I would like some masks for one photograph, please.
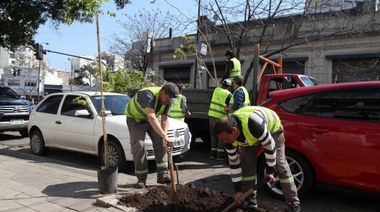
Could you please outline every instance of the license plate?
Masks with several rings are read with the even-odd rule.
[[[184,144],[184,140],[180,139],[179,140],[175,140],[174,144],[176,145],[174,146],[183,146]]]
[[[15,120],[10,120],[10,125],[19,125],[24,124],[24,120],[22,119],[13,119]]]

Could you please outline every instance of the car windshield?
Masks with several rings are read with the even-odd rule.
[[[110,111],[112,115],[124,115],[124,112],[126,104],[130,101],[131,98],[129,96],[125,95],[104,95],[104,103],[105,109],[106,111]],[[100,95],[98,96],[92,96],[90,97],[95,107],[98,114],[101,114],[101,97]]]
[[[0,98],[5,99],[5,98],[10,99],[19,99],[20,97],[11,89],[7,87],[0,87]]]

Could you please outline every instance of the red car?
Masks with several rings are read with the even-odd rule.
[[[286,153],[300,197],[310,192],[317,182],[321,182],[370,191],[380,192],[380,81],[373,82],[356,82],[322,85],[293,89],[289,89],[271,92],[268,100],[260,105],[271,109],[278,113],[284,126],[286,141]],[[276,182],[271,186],[267,184],[266,188],[274,197],[282,197],[280,184]],[[264,162],[260,159],[259,173],[264,173]]]

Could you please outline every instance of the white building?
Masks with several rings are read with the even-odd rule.
[[[354,8],[359,6],[365,2],[372,2],[374,7],[377,12],[379,5],[380,7],[379,0],[306,0],[305,8],[305,12],[308,13],[317,13],[335,11],[345,10]],[[370,5],[372,4],[367,4]]]
[[[69,73],[50,68],[45,60],[38,61],[35,57],[33,47],[26,46],[17,48],[14,52],[4,48],[0,48],[0,64],[1,84],[10,87],[20,95],[30,97],[34,96],[35,98],[38,94],[41,96],[45,94],[45,85],[69,85]]]
[[[82,79],[86,86],[75,86],[69,85],[70,78],[76,77],[75,73],[85,66],[92,65],[96,65],[97,61],[97,57],[95,56],[86,55],[78,57],[70,57],[71,68],[70,72],[61,71],[50,67],[44,59],[40,61],[35,58],[34,52],[34,48],[26,46],[17,48],[15,52],[10,51],[4,48],[0,48],[0,68],[1,84],[10,87],[16,91],[19,95],[23,95],[28,97],[40,95],[41,96],[53,92],[57,92],[65,90],[81,90],[96,89],[98,79],[87,71],[87,77],[82,78]],[[124,67],[124,59],[117,55],[107,52],[102,52],[101,55],[103,68],[113,72]],[[40,90],[38,93],[38,86]]]
[[[124,60],[120,55],[117,55],[110,52],[102,52],[101,55],[102,61],[105,61],[105,64],[107,64],[107,69],[110,71],[108,72],[113,72],[117,71],[117,70],[125,67]]]
[[[82,67],[87,66],[92,64],[96,64],[96,58],[95,56],[83,55],[84,56],[76,57],[71,57],[70,60],[71,67],[70,71],[71,75],[70,73],[71,78],[77,77],[75,75],[75,71],[78,70],[80,70]]]

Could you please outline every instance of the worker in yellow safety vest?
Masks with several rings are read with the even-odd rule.
[[[294,179],[285,155],[285,144],[284,131],[279,116],[272,110],[264,107],[256,106],[249,106],[238,109],[230,116],[219,119],[215,126],[215,132],[219,139],[223,140],[229,159],[231,178],[235,192],[234,198],[237,204],[241,205],[243,211],[256,211],[257,206],[256,195],[256,191],[249,193],[247,198],[241,196],[257,184],[257,155],[261,146],[264,148],[264,153],[266,165],[265,172],[262,179],[267,179],[270,184],[275,180],[274,176],[275,170],[282,188],[283,194],[288,205],[288,212],[300,212],[301,208]],[[238,157],[238,147],[242,149]]]
[[[179,94],[177,98],[178,104],[172,105],[172,106],[170,110],[169,117],[179,120],[183,122],[185,121],[185,117],[186,115],[190,116],[191,114],[191,113],[188,109],[187,105],[187,101],[186,96],[182,95],[182,92],[183,88],[181,84],[177,84],[177,86],[179,90]]]
[[[171,106],[172,105],[177,104],[177,99],[179,92],[177,85],[173,83],[168,83],[161,87],[150,87],[139,90],[128,103],[124,113],[127,118],[127,122],[130,138],[131,150],[133,157],[135,172],[138,181],[134,187],[140,189],[145,188],[148,172],[147,152],[145,149],[144,141],[147,133],[151,139],[154,150],[155,159],[157,170],[157,183],[164,184],[172,183],[168,174],[168,162],[167,153],[164,146],[173,146],[173,140],[167,136],[168,124],[168,116]],[[159,123],[158,118],[161,114],[161,123]]]
[[[233,114],[232,113],[240,108],[247,106],[250,106],[250,101],[249,94],[247,90],[243,85],[244,78],[240,75],[233,77],[233,84],[234,88],[235,88],[231,99],[228,107],[225,108],[225,111],[228,111],[229,114]]]
[[[208,112],[210,129],[211,157],[213,159],[222,160],[226,160],[224,145],[222,140],[218,139],[214,131],[215,123],[221,118],[227,116],[227,112],[223,109],[228,105],[232,95],[229,89],[232,83],[230,79],[225,79],[221,85],[221,87],[216,87],[213,92],[211,98],[209,110]]]
[[[241,64],[239,60],[235,57],[235,53],[231,50],[227,50],[225,54],[225,56],[227,60],[226,66],[225,73],[220,82],[221,85],[223,81],[223,80],[229,78],[227,79],[233,80],[233,77],[239,75],[241,75]]]

